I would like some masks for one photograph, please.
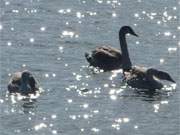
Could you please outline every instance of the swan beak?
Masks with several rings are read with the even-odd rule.
[[[177,83],[171,78],[168,80],[174,83]]]
[[[169,74],[167,74],[164,79],[174,83],[176,83]]]
[[[137,37],[139,37],[136,33],[132,34]]]
[[[168,73],[166,77],[165,75],[166,78],[164,79],[167,80],[171,82],[176,83]]]

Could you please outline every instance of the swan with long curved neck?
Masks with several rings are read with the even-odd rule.
[[[127,46],[126,39],[125,35],[120,31],[119,35],[120,39],[122,54],[122,67],[123,71],[124,79],[127,83],[130,86],[134,88],[145,89],[152,89],[150,90],[160,89],[164,86],[163,85],[160,80],[165,80],[170,81],[174,83],[176,83],[175,82],[167,72],[162,71],[152,68],[139,67],[137,66],[132,67],[132,65],[131,61],[129,57],[129,54]],[[123,27],[122,31],[124,31],[136,35],[134,31],[128,26],[124,27]]]
[[[127,63],[130,64],[130,60],[128,60],[128,53],[127,49],[126,38],[125,37],[128,33],[132,35],[137,36],[133,30],[128,26],[122,26],[119,32],[119,36],[121,51],[115,48],[107,46],[97,47],[94,51],[93,49],[91,56],[89,53],[85,53],[85,56],[90,65],[90,66],[99,67],[99,68],[104,70],[105,71],[110,71],[116,69],[122,68],[122,61],[124,61],[124,66],[126,62]],[[130,67],[129,66],[128,64],[126,68]]]
[[[127,50],[126,35],[127,33],[131,34],[135,36],[138,36],[133,30],[132,28],[128,26],[125,26],[121,28],[119,32],[119,36],[120,44],[122,55],[122,68],[125,70],[127,70],[131,69],[132,65],[131,61],[130,61],[128,49]]]
[[[25,71],[19,72],[14,73],[14,74],[11,78],[8,85],[8,91],[11,93],[19,93],[23,95],[34,94],[39,90],[39,88],[38,84],[36,80],[32,74],[32,73],[26,70]]]

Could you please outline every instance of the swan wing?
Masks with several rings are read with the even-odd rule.
[[[104,60],[106,61],[111,60],[117,60],[121,59],[121,55],[120,51],[114,48],[108,47],[102,46],[104,47],[95,48],[97,49],[93,51],[92,56],[96,59],[105,61]]]

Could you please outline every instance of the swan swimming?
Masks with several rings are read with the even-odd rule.
[[[175,82],[170,75],[166,72],[162,71],[152,68],[147,68],[143,67],[133,66],[132,65],[129,55],[128,49],[127,47],[126,38],[124,34],[121,34],[120,38],[121,38],[120,42],[121,41],[122,59],[122,65],[124,81],[126,81],[128,85],[134,88],[143,89],[152,89],[150,90],[160,89],[164,86],[163,85],[161,82],[161,80],[166,80],[175,83]],[[128,26],[124,26],[123,29],[127,29],[123,31],[131,31],[132,33],[133,29],[132,28]]]
[[[90,65],[91,66],[97,67],[104,70],[105,71],[109,71],[117,69],[122,68],[122,61],[123,57],[121,51],[115,48],[107,46],[101,46],[103,47],[98,47],[94,50],[92,52],[90,56],[90,54],[86,52],[85,54],[85,58],[86,58]],[[130,34],[136,36],[138,36],[133,30],[128,28],[128,26],[123,26],[119,31],[119,36],[120,46],[122,45],[120,44],[125,44],[126,42],[125,38],[126,34]],[[123,49],[125,48],[120,47]],[[126,55],[125,53],[124,55]]]
[[[21,72],[17,72],[13,74],[10,80],[8,85],[8,89],[9,93],[19,93],[23,95],[34,94],[39,90],[39,88],[38,84],[36,80],[30,71],[25,70]]]

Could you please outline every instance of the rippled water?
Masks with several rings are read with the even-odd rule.
[[[128,46],[133,64],[138,65],[150,66],[167,71],[171,74],[174,79],[179,84],[180,67],[179,62],[179,50],[180,46],[179,33],[180,29],[179,20],[179,8],[180,2],[176,0],[73,0],[1,0],[0,3],[0,37],[1,63],[0,70],[1,81],[0,102],[0,135],[48,135],[52,134],[71,135],[90,135],[94,134],[107,135],[117,135],[121,134],[136,135],[175,135],[179,134],[180,130],[179,86],[174,89],[168,84],[163,90],[152,93],[145,91],[131,89],[121,82],[122,78],[120,71],[101,73],[94,73],[87,66],[88,64],[84,57],[84,52],[87,52],[99,45],[106,44],[114,47],[119,48],[118,33],[120,27],[124,25],[131,25],[140,38],[128,36]],[[19,100],[15,97],[6,95],[6,90],[7,84],[12,73],[24,69],[28,69],[34,73],[45,91],[36,99],[32,100]]]

